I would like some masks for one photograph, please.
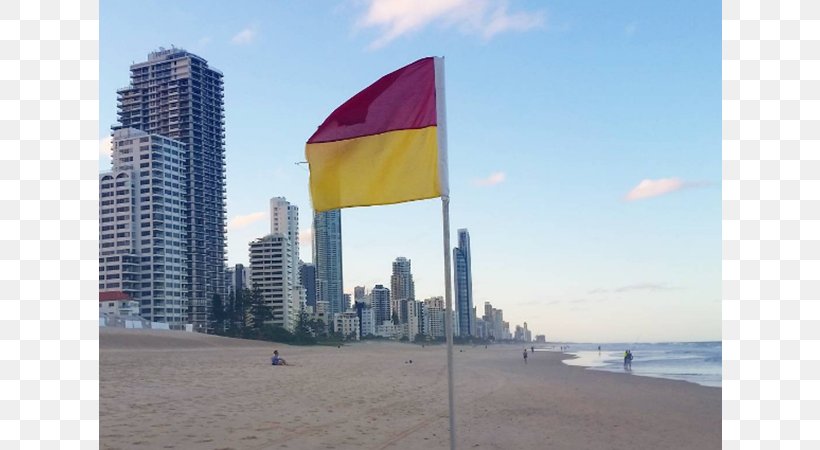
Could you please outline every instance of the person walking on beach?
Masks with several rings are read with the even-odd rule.
[[[531,352],[534,353],[534,346],[531,346]]]
[[[631,368],[633,357],[631,350],[628,350],[627,353],[627,367],[631,372],[632,366]]]
[[[628,363],[629,351],[627,350],[625,350],[624,355],[624,369],[627,370],[628,370]]]
[[[523,355],[524,361],[526,365],[527,363],[528,353],[526,348],[524,348]]]

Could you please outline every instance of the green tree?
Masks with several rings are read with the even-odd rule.
[[[247,327],[247,321],[248,309],[247,300],[250,295],[250,291],[246,288],[237,290],[234,296],[231,312],[231,320],[233,323],[233,328],[235,332],[235,335],[241,336],[243,332]]]
[[[252,320],[252,324],[251,326],[258,336],[265,324],[267,322],[273,319],[273,312],[271,307],[265,303],[264,297],[258,287],[254,285],[253,289],[250,292],[247,300],[249,312]]]
[[[215,334],[225,334],[225,329],[226,313],[225,306],[222,299],[222,296],[218,294],[213,295],[211,307],[211,318],[210,322]]]

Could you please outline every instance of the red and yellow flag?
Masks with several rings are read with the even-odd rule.
[[[305,151],[310,170],[310,188],[314,210],[319,211],[349,207],[390,204],[437,197],[447,195],[447,168],[446,154],[439,144],[439,111],[443,111],[443,62],[441,58],[427,57],[386,75],[338,107],[319,127],[307,142]]]

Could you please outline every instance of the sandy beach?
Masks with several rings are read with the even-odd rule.
[[[102,449],[432,449],[449,449],[446,361],[446,347],[380,342],[362,342],[341,347],[299,347],[171,331],[100,328],[100,440]],[[683,382],[593,371],[560,363],[567,356],[554,352],[535,352],[524,365],[521,346],[455,347],[457,442],[458,449],[719,449],[721,445],[721,390]],[[274,348],[292,365],[287,368],[269,365]]]

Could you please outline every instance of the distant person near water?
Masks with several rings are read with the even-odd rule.
[[[271,359],[272,363],[272,365],[287,365],[287,363],[284,359],[279,356],[279,354],[278,350],[274,350],[274,355]]]
[[[527,363],[528,353],[526,348],[524,348],[523,355],[524,360],[525,364]]]
[[[531,346],[531,352],[534,353],[534,346]]]
[[[631,352],[631,350],[626,350],[624,354],[624,369],[630,371],[631,371],[632,367],[631,367],[633,356]]]

